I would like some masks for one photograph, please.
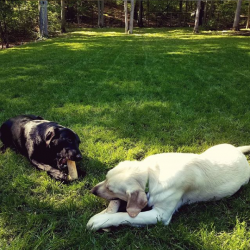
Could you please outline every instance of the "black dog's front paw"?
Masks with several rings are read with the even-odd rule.
[[[48,172],[49,175],[57,180],[62,181],[66,183],[70,181],[68,175],[68,174],[56,169],[51,169],[53,170],[49,171]]]

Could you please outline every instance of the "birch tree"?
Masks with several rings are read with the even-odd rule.
[[[42,1],[39,1],[39,29],[40,37],[47,37],[48,35],[48,24],[47,9],[48,1],[44,1],[46,0]]]
[[[250,27],[250,0],[249,0],[248,11],[248,16],[247,20],[246,29],[249,29]]]
[[[238,0],[237,4],[237,8],[236,9],[234,21],[233,28],[234,31],[238,31],[239,29],[240,14],[241,8],[242,0]]]
[[[195,23],[193,32],[195,33],[199,33],[199,20],[200,12],[201,4],[201,0],[198,0],[197,2],[197,6],[195,18]]]
[[[124,0],[124,6],[125,20],[125,34],[129,33],[128,32],[128,4],[127,0]]]

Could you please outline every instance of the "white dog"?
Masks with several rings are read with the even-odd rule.
[[[155,224],[161,220],[165,225],[169,224],[173,214],[178,208],[184,204],[223,198],[232,195],[239,190],[242,185],[248,183],[250,176],[250,167],[244,154],[250,153],[250,146],[237,147],[227,144],[221,144],[211,148],[199,155],[195,154],[181,153],[166,153],[153,155],[148,157],[142,161],[128,161],[122,162],[107,173],[106,180],[98,184],[92,189],[92,193],[108,200],[119,199],[127,201],[127,212],[119,212],[114,214],[102,212],[92,217],[87,224],[88,228],[94,230],[125,224],[139,226],[144,225]],[[152,207],[152,211],[140,212],[147,205]],[[149,189],[146,195],[146,189]]]

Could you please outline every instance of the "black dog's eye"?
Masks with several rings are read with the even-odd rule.
[[[72,140],[68,138],[66,139],[68,143],[72,143]]]

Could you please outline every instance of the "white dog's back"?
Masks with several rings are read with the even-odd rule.
[[[239,190],[241,186],[247,183],[250,177],[250,168],[246,158],[243,153],[250,153],[250,146],[246,146],[238,148],[227,144],[222,144],[211,148],[199,155],[195,154],[177,153],[168,153],[153,155],[140,162],[134,161],[130,162],[128,161],[121,163],[107,174],[106,180],[100,183],[93,189],[99,196],[106,198],[103,193],[111,195],[110,197],[116,198],[124,194],[128,195],[128,204],[133,204],[137,212],[136,216],[132,216],[127,212],[120,212],[112,214],[104,212],[93,216],[88,223],[88,228],[94,229],[105,228],[111,226],[117,226],[122,224],[135,225],[143,225],[156,224],[160,219],[166,226],[170,222],[174,212],[183,204],[222,198],[233,194]],[[151,210],[142,213],[140,208],[144,206],[145,191],[148,192],[147,197],[148,205],[153,207]],[[135,198],[131,203],[132,193]],[[139,205],[143,202],[143,206]],[[148,182],[148,189],[146,184]],[[131,187],[134,187],[131,191]]]
[[[196,176],[193,186],[194,190],[187,194],[186,200],[192,200],[192,202],[208,200],[213,199],[219,199],[233,194],[239,190],[242,185],[248,183],[250,176],[250,168],[246,158],[240,150],[233,146],[228,144],[222,144],[213,147],[204,152],[190,164],[195,169],[194,176]]]
[[[185,203],[191,203],[201,201],[205,201],[213,199],[219,199],[233,194],[239,190],[241,186],[247,183],[250,177],[250,168],[245,156],[240,150],[233,146],[228,144],[221,144],[211,148],[199,155],[195,154],[179,153],[168,153],[153,155],[148,157],[143,161],[149,165],[150,191],[151,197],[155,197],[157,193],[161,190],[162,194],[162,199],[165,199],[164,194],[164,190],[162,193],[162,187],[166,190],[177,189],[183,189],[183,193],[182,202],[179,206]],[[155,202],[155,198],[151,198],[150,201],[151,204]]]

